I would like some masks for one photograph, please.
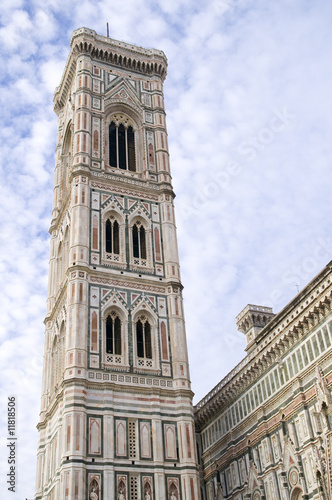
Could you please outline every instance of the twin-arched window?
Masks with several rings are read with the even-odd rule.
[[[105,247],[106,253],[111,254],[120,255],[120,227],[118,222],[112,214],[106,221],[105,228]],[[132,228],[132,254],[134,258],[146,260],[147,256],[146,245],[146,233],[144,227],[140,221],[137,221]]]
[[[139,366],[152,366],[150,361],[143,362],[143,360],[153,360],[152,334],[152,330],[150,322],[145,316],[141,316],[137,321],[135,325],[136,355],[139,360]],[[121,320],[116,312],[112,311],[108,315],[106,319],[106,340],[105,345],[106,351],[106,355],[110,355],[121,356],[123,348],[122,345],[123,340],[122,324]],[[111,361],[116,362],[121,362],[121,358],[117,359],[112,357]]]
[[[135,137],[133,129],[131,126],[124,125],[120,123],[112,121],[109,127],[109,158],[110,166],[119,168],[125,170],[136,171],[135,160]]]
[[[118,222],[112,214],[106,221],[105,226],[105,249],[107,254],[120,255],[120,227]],[[137,221],[132,228],[132,257],[145,260],[147,259],[147,255],[146,232],[144,227],[140,221]]]

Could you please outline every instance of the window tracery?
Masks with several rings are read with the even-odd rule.
[[[64,199],[69,186],[69,175],[72,159],[72,143],[71,122],[67,128],[63,144],[62,157],[62,162],[61,183],[62,185],[60,195],[62,201]]]

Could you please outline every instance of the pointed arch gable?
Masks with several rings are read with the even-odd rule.
[[[111,199],[109,203],[101,209],[102,219],[104,221],[111,216],[114,216],[120,224],[124,224],[125,223],[125,219],[124,210],[123,208],[117,200]]]
[[[114,85],[108,88],[105,94],[105,111],[106,115],[111,112],[121,112],[125,113],[133,119],[136,123],[138,125],[143,122],[143,112],[140,101],[137,96],[134,87],[121,78],[116,81],[113,81]]]
[[[146,297],[145,297],[138,301],[137,301],[132,311],[132,318],[134,322],[142,315],[146,315],[150,321],[153,326],[156,326],[158,318],[156,313],[153,309],[148,300]]]
[[[146,229],[150,228],[151,224],[151,221],[150,216],[144,205],[139,202],[140,203],[138,203],[134,205],[135,207],[129,215],[128,218],[128,223],[131,228],[137,221],[139,221],[144,224],[144,225]]]
[[[297,466],[298,462],[298,460],[296,454],[295,448],[289,439],[288,439],[285,444],[282,457],[282,462],[285,467],[289,470],[292,466]]]
[[[260,492],[261,481],[258,477],[258,472],[256,466],[252,463],[249,469],[248,474],[247,486],[246,491],[251,493],[257,491],[255,492]]]
[[[119,314],[124,321],[128,321],[128,309],[127,304],[124,299],[117,291],[113,290],[112,292],[108,294],[102,302],[102,319],[104,320],[106,315],[109,311],[114,310]]]

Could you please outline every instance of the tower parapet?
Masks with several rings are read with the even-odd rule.
[[[248,351],[252,347],[257,336],[262,329],[272,320],[275,315],[272,308],[263,306],[248,304],[239,314],[236,318],[237,327],[239,331],[245,334],[246,340],[246,350]]]
[[[68,82],[73,73],[78,56],[89,55],[96,61],[103,63],[110,64],[115,67],[121,69],[131,77],[132,73],[143,76],[151,77],[155,76],[160,78],[163,83],[167,74],[167,59],[163,51],[152,49],[145,49],[136,45],[127,43],[97,34],[94,30],[83,27],[74,31],[72,35],[70,44],[71,50],[63,75],[60,85],[55,89],[54,98],[55,108],[56,112],[66,101],[67,93],[69,89]]]

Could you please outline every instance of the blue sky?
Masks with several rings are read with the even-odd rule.
[[[38,418],[41,387],[41,376],[49,247],[49,234],[57,121],[52,102],[53,91],[59,83],[69,50],[70,37],[73,30],[85,26],[105,35],[108,20],[112,38],[164,50],[168,58],[168,74],[164,89],[176,209],[192,385],[197,403],[244,355],[244,337],[236,330],[235,317],[248,303],[271,306],[278,313],[332,258],[331,212],[332,114],[332,33],[330,27],[332,5],[329,1],[283,0],[268,2],[261,0],[177,0],[163,1],[124,0],[120,2],[61,0],[3,0],[0,10],[1,108],[0,259],[2,300],[0,330],[0,420],[1,436],[6,436],[6,398],[13,393],[18,399],[19,474],[17,494],[8,493],[8,498],[32,498],[34,494]],[[7,468],[6,441],[1,437],[0,486],[4,493]]]

